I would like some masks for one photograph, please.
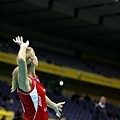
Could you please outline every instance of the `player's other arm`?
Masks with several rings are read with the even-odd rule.
[[[65,102],[62,102],[56,103],[52,101],[46,96],[46,98],[47,106],[55,110],[57,116],[60,117],[61,115],[60,111],[61,112],[62,112],[63,104],[64,106]]]

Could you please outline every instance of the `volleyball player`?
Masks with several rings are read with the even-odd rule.
[[[20,46],[20,48],[17,57],[17,63],[18,65],[14,70],[12,74],[12,85],[11,92],[14,92],[17,88],[18,93],[22,106],[24,114],[24,120],[48,120],[48,117],[47,106],[50,107],[55,110],[57,116],[60,118],[63,105],[66,102],[55,103],[49,99],[46,95],[46,91],[42,84],[39,81],[39,79],[35,72],[35,69],[38,65],[38,60],[33,49],[34,48],[29,47],[29,41],[23,42],[23,37],[19,37],[19,36],[15,38],[17,39],[13,39],[14,42]]]

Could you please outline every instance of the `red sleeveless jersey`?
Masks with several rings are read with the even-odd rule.
[[[42,84],[39,81],[38,77],[36,75],[36,78],[34,78],[28,77],[30,78],[32,82],[32,86],[30,91],[28,92],[24,92],[20,89],[18,87],[18,93],[22,106],[24,113],[24,120],[48,120],[48,115],[46,101],[45,94],[46,96],[46,91]]]

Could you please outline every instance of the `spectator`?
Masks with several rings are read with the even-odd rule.
[[[91,120],[107,120],[106,110],[105,106],[106,102],[106,98],[103,96],[102,96],[99,103],[97,104],[96,105],[94,109],[93,115]]]
[[[87,93],[84,97],[84,100],[89,101],[91,101],[91,99],[89,95]]]
[[[78,92],[74,92],[76,93],[71,96],[71,100],[75,101],[78,105],[78,102],[79,104],[80,98],[81,97]]]

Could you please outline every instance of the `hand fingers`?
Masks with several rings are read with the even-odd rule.
[[[13,40],[14,42],[18,44],[20,44],[25,43],[23,41],[23,37],[22,36],[18,36],[14,39]],[[29,41],[27,41],[26,42],[29,46]]]
[[[60,108],[59,107],[59,111],[62,112],[62,109]]]
[[[16,41],[21,42],[19,41],[23,42],[23,37],[21,36],[22,37],[17,36],[15,40]]]
[[[60,102],[59,104],[58,102],[58,107],[61,108],[62,108],[65,103],[66,102]]]
[[[56,114],[56,116],[60,117],[61,115],[62,114],[58,111]]]
[[[20,37],[19,36],[17,37],[18,41],[20,41]]]
[[[55,116],[60,117],[58,113],[55,114],[57,115]]]
[[[61,108],[64,106],[61,104],[60,103],[58,107]]]
[[[60,105],[57,107],[62,108],[63,108],[63,105]]]
[[[66,103],[64,102],[60,102],[57,104],[63,105]]]
[[[15,41],[17,40],[13,39],[14,42],[17,42]]]
[[[60,102],[59,104],[58,102],[58,107],[56,112],[56,116],[60,117],[61,115],[60,111],[61,113],[62,111],[63,104],[65,104],[65,102]]]
[[[66,102],[62,102],[58,103],[58,104],[63,106],[65,103]]]
[[[18,37],[16,37],[16,41],[18,41]]]
[[[29,44],[29,40],[27,40],[26,43]]]
[[[16,38],[16,41],[20,42],[20,37],[18,35]]]
[[[23,42],[23,37],[22,36],[20,37],[22,44]]]
[[[26,41],[27,46],[29,46],[29,40]]]
[[[17,40],[20,41],[20,37],[18,35]]]
[[[65,100],[64,102],[60,102],[62,105],[65,104]]]

